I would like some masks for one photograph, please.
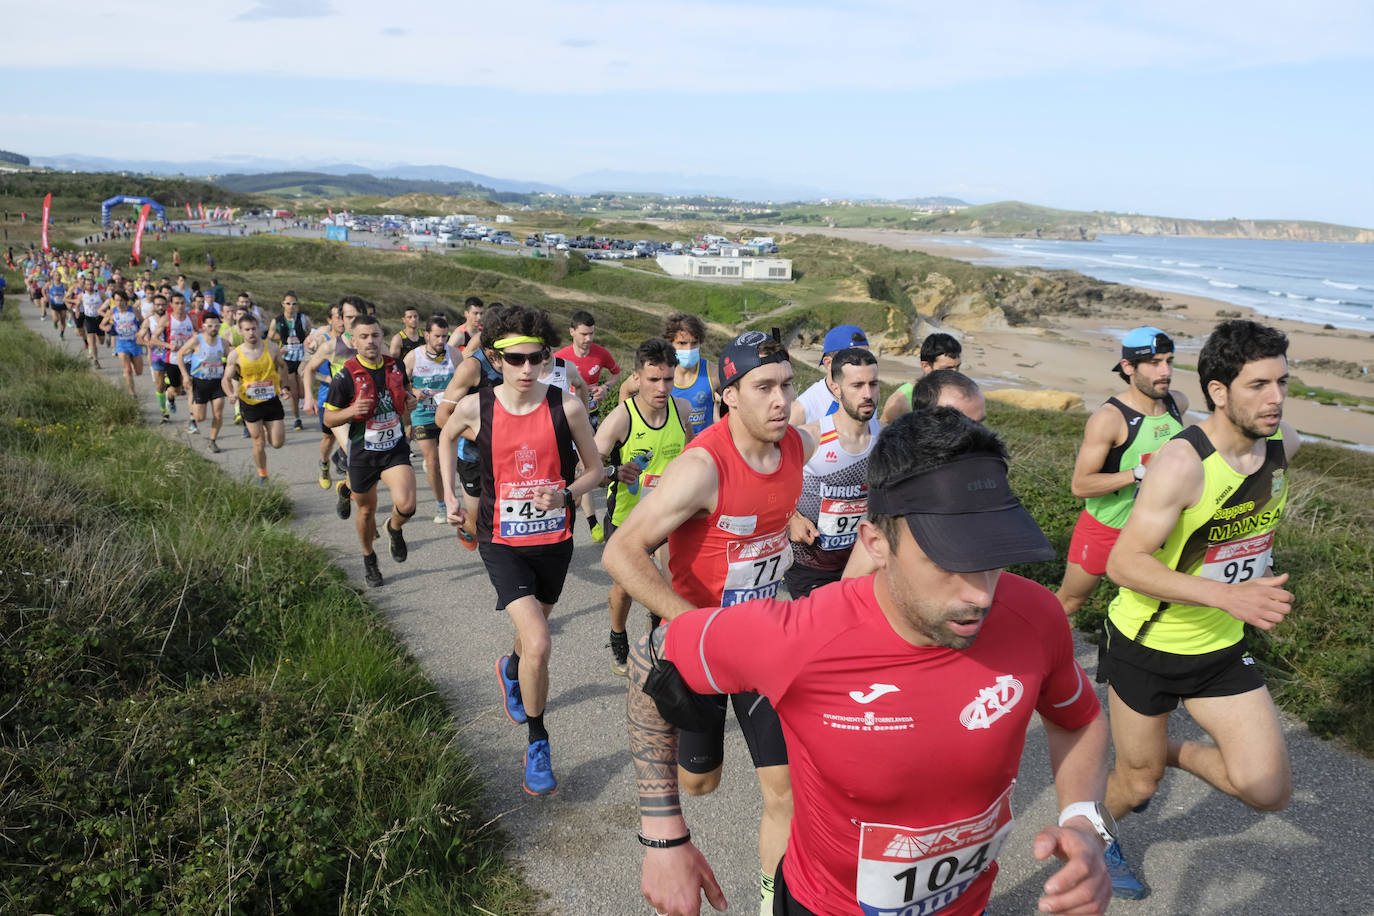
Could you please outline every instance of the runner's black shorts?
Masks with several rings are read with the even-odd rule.
[[[284,364],[286,368],[287,373],[293,375],[298,375],[301,361],[284,360]]]
[[[1244,639],[1232,646],[1199,655],[1182,655],[1145,647],[1129,639],[1108,619],[1104,621],[1104,634],[1099,646],[1098,682],[1109,684],[1125,704],[1137,713],[1147,716],[1163,715],[1177,708],[1179,701],[1195,698],[1235,696],[1266,686],[1262,674]]]
[[[168,386],[176,388],[182,387],[183,379],[180,367],[174,364],[168,363],[154,363],[152,368],[161,370],[164,374]],[[219,380],[215,380],[216,384],[219,385]]]
[[[83,315],[81,316],[84,323],[84,327],[87,334],[101,334],[105,333],[101,327],[102,320],[100,316]]]
[[[417,441],[426,440],[437,440],[439,436],[441,429],[436,423],[428,423],[421,425],[412,425],[411,434],[411,438]]]
[[[193,377],[191,381],[191,388],[192,404],[204,404],[226,397],[220,379],[201,379]]]
[[[250,404],[239,398],[239,410],[241,418],[245,423],[256,422],[268,422],[284,420],[284,410],[283,405],[279,397],[274,397],[260,403]]]
[[[481,488],[480,465],[476,460],[468,461],[459,457],[457,464],[458,475],[462,488],[467,495],[476,498],[481,497]]]
[[[792,599],[805,597],[818,587],[840,581],[843,573],[843,568],[832,570],[823,570],[810,567],[795,562],[784,572],[784,582]]]
[[[554,544],[525,547],[516,547],[479,540],[478,549],[491,582],[496,591],[496,610],[504,610],[513,601],[532,594],[539,602],[549,605],[557,604],[562,592],[573,551],[573,539],[568,538]]]
[[[786,746],[779,718],[767,698],[755,692],[729,694],[729,700],[734,706],[736,717],[747,744],[755,768],[786,765],[788,761]],[[720,768],[724,759],[724,734],[727,700],[724,695],[717,698],[719,718],[716,726],[706,732],[679,731],[679,766],[691,773],[705,774]]]
[[[373,489],[381,478],[383,472],[390,468],[402,465],[409,466],[410,456],[409,443],[402,436],[393,447],[385,452],[376,452],[366,451],[356,444],[350,446],[348,458],[348,474],[349,488],[355,493],[366,493]]]
[[[49,309],[55,312],[64,312],[68,311],[68,307],[64,301],[53,301],[49,303]],[[35,301],[39,301],[36,298]]]

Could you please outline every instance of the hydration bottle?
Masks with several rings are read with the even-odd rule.
[[[634,481],[626,485],[627,491],[632,495],[637,495],[640,489],[640,476],[653,457],[653,450],[651,449],[640,453],[631,459],[631,463],[637,466],[638,472]]]

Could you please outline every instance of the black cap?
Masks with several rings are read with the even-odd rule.
[[[903,517],[922,551],[940,568],[954,572],[977,572],[1032,562],[1053,560],[1056,552],[1037,524],[1010,489],[1005,461],[993,453],[972,453],[954,461],[907,476],[884,487],[869,489],[869,507],[877,514]]]
[[[718,370],[718,387],[722,390],[737,381],[749,371],[767,364],[790,362],[790,357],[785,349],[766,356],[760,356],[759,349],[765,342],[775,338],[764,332],[755,330],[742,333],[728,343],[721,352]]]

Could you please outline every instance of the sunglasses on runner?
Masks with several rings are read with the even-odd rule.
[[[504,362],[515,367],[524,366],[527,362],[532,366],[538,366],[548,359],[551,352],[546,348],[529,354],[515,353],[502,351],[501,355]]]

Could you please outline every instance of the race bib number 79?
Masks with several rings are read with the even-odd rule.
[[[991,806],[979,815],[944,825],[918,828],[862,823],[856,884],[857,899],[865,916],[929,916],[945,909],[991,866],[1010,832],[1014,821],[1010,805],[1013,782]]]

